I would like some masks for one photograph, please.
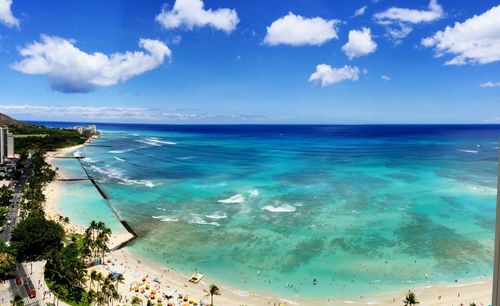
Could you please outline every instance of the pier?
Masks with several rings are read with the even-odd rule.
[[[113,208],[109,202],[109,197],[103,189],[99,185],[95,179],[89,174],[87,170],[84,166],[82,160],[86,157],[82,156],[62,156],[60,157],[58,156],[53,158],[72,159],[76,159],[79,161],[80,165],[85,172],[86,178],[75,178],[57,179],[57,181],[65,182],[84,181],[90,181],[94,186],[105,201],[107,205],[111,210],[117,219],[121,224],[126,231],[130,233],[133,237],[117,246],[113,249],[119,249],[124,247],[133,240],[139,236],[126,221],[121,219],[121,218],[117,211]]]

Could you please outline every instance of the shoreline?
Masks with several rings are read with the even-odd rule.
[[[261,293],[253,293],[241,288],[234,288],[218,282],[222,295],[214,298],[217,305],[306,305],[314,306],[327,305],[400,305],[408,289],[416,293],[417,298],[421,305],[459,305],[474,302],[479,305],[491,305],[492,285],[492,277],[488,278],[447,283],[440,283],[426,286],[420,285],[395,292],[383,292],[359,297],[329,297],[313,299],[297,298],[282,298],[271,294]],[[112,250],[106,258],[110,263],[93,268],[107,273],[115,271],[124,274],[125,282],[119,289],[119,293],[129,302],[133,296],[139,296],[145,303],[146,299],[140,292],[130,291],[128,286],[133,280],[137,281],[138,275],[150,282],[152,287],[158,285],[162,293],[170,291],[176,294],[181,293],[207,301],[205,290],[211,282],[209,276],[205,278],[198,284],[188,283],[188,276],[164,267],[159,263],[142,259],[126,247],[127,242],[135,237],[127,231],[129,235],[113,235],[110,239],[110,249]],[[57,203],[60,197],[60,189],[62,182],[55,180],[48,184],[45,190],[46,198],[45,210],[49,219],[57,220],[61,214],[57,207]],[[81,145],[60,149],[46,154],[47,162],[55,168],[52,162],[54,157],[61,156],[77,150],[90,142],[89,141]],[[70,221],[70,224],[63,224],[67,232],[83,233],[84,229]],[[70,178],[63,170],[57,169],[57,179]],[[125,245],[123,248],[115,249],[119,245]],[[154,281],[154,277],[158,279],[161,285]]]

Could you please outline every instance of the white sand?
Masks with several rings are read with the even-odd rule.
[[[135,296],[139,296],[145,304],[153,288],[157,292],[156,298],[161,297],[166,292],[170,291],[176,295],[180,293],[196,299],[202,299],[206,302],[210,302],[205,292],[211,282],[206,277],[198,284],[188,283],[188,276],[174,271],[166,267],[140,259],[125,249],[112,251],[106,259],[109,263],[94,268],[106,274],[110,272],[122,273],[125,278],[124,283],[119,285],[119,292],[123,298],[122,303],[127,303]],[[312,300],[307,300],[291,297],[284,299],[272,295],[251,293],[241,289],[233,288],[217,283],[223,295],[214,297],[215,304],[220,306],[257,305],[309,305],[313,306],[328,305],[401,305],[407,289],[403,289],[398,292],[383,292],[379,294],[354,298],[341,298],[335,297]],[[462,282],[415,288],[408,288],[414,291],[421,305],[443,305],[452,306],[464,305],[468,306],[470,302],[474,302],[478,305],[491,305],[492,278],[479,281]],[[53,181],[46,188],[47,201],[45,210],[48,217],[57,220],[60,213],[56,205],[59,195],[59,189],[61,182]],[[131,234],[111,236],[110,248],[117,246],[131,238]],[[59,150],[48,155],[48,161],[51,162],[51,157],[60,156],[78,149],[82,146],[77,146]],[[131,284],[134,280],[140,282],[143,289],[149,284],[150,288],[142,293],[131,289]],[[83,233],[83,228],[70,224],[64,227],[69,232]],[[177,301],[177,297],[170,301]],[[40,270],[36,273],[44,273]],[[167,305],[164,299],[163,305]],[[153,281],[157,278],[158,282]]]

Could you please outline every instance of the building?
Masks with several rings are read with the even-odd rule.
[[[0,126],[0,164],[3,164],[6,158],[13,158],[14,156],[14,135],[10,133],[9,134],[8,127],[4,126]]]
[[[89,132],[92,134],[98,134],[96,125],[89,125],[87,126],[74,126],[72,129],[77,131],[78,133],[82,134],[85,132]]]
[[[7,133],[7,157],[9,158],[13,158],[14,156],[14,135],[11,133]]]

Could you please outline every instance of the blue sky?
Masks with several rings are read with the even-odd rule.
[[[269,0],[260,2],[245,0],[158,0],[56,1],[0,0],[0,111],[25,120],[72,120],[105,122],[208,123],[500,123],[500,7],[498,1],[453,1],[449,0],[415,1],[395,1]]]

